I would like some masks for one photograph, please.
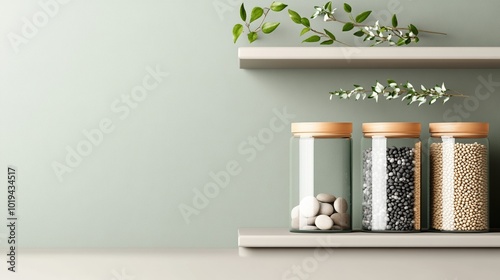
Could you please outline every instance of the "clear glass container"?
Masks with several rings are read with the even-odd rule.
[[[362,125],[363,134],[361,155],[362,173],[362,229],[368,231],[395,232],[404,232],[419,231],[421,227],[421,144],[420,137],[421,127],[420,123],[390,122],[386,123],[366,123]]]
[[[431,229],[441,231],[466,232],[483,232],[489,230],[489,148],[488,139],[489,123],[431,123],[429,127],[431,135],[429,139],[430,181],[431,199],[430,203],[431,213]]]
[[[290,142],[290,232],[342,232],[351,230],[351,155],[352,143],[351,139],[352,123],[318,122],[292,123],[291,131],[293,135]]]

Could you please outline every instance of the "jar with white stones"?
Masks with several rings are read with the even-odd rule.
[[[382,232],[404,232],[419,231],[421,227],[421,143],[420,138],[421,124],[408,122],[389,122],[385,123],[364,123],[362,127],[363,135],[361,152],[362,178],[362,229],[367,231]]]
[[[293,135],[290,141],[290,232],[343,232],[351,230],[351,177],[352,123],[320,122],[305,122],[301,123],[292,123],[291,130]]]
[[[431,219],[431,229],[441,231],[464,232],[484,232],[489,230],[489,150],[488,137],[489,123],[458,122],[456,123],[430,123],[429,128],[431,136],[429,140],[430,175],[430,185],[431,197],[430,201]]]

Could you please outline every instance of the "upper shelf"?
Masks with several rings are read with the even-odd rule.
[[[246,229],[239,229],[238,235],[238,246],[245,248],[311,248],[320,247],[343,248],[500,248],[500,232],[480,233],[435,233],[431,232],[411,233],[374,233],[362,232],[340,233],[291,233],[287,228],[277,228],[257,229],[248,228]]]
[[[479,69],[500,68],[500,47],[239,47],[238,52],[240,69],[295,69],[300,68],[304,69],[353,68],[396,68],[419,69],[433,68],[444,69],[462,68]]]

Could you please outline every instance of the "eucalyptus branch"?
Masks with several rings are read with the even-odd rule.
[[[325,29],[325,33],[322,32],[311,28],[310,27],[308,31],[310,31],[319,35],[321,41],[321,38],[325,38],[326,40],[321,44],[326,45],[333,44],[333,42],[336,42],[345,46],[351,46],[346,43],[343,42],[336,39],[334,35],[329,32],[330,34],[329,36],[326,32],[327,30]]]
[[[421,32],[433,34],[446,35],[445,33],[423,30],[418,30],[413,24],[409,24],[408,27],[398,27],[398,17],[394,14],[391,21],[392,26],[381,26],[378,20],[374,25],[364,24],[363,22],[371,15],[372,11],[366,11],[361,13],[354,17],[352,13],[352,7],[345,2],[343,8],[348,15],[350,21],[346,21],[338,20],[334,15],[336,8],[333,10],[331,1],[322,6],[315,6],[315,13],[311,16],[312,20],[322,15],[325,22],[336,22],[343,24],[342,31],[347,32],[357,28],[358,30],[352,34],[358,37],[364,37],[363,41],[376,41],[370,46],[374,46],[386,42],[391,46],[396,46],[407,45],[413,42],[417,43],[420,40],[418,36],[419,32]]]
[[[441,32],[431,31],[419,29],[419,32],[427,33],[431,34],[444,35],[448,35],[445,33]],[[360,27],[365,28],[363,27],[371,26],[366,24],[361,24],[355,23],[355,18],[354,20],[351,14],[350,15],[351,22],[354,24],[354,27]],[[324,20],[327,21],[335,21],[344,24],[344,25],[348,23],[348,21],[344,21],[336,19],[333,15],[332,13],[330,19],[331,20]],[[410,30],[410,28],[398,27],[397,30]],[[396,30],[395,28],[387,27],[388,28],[392,30]]]
[[[363,99],[374,99],[377,103],[380,95],[389,100],[393,100],[401,97],[401,101],[408,100],[408,105],[409,105],[415,102],[419,102],[419,106],[425,103],[429,100],[429,105],[434,104],[437,100],[442,99],[444,104],[452,97],[466,97],[465,95],[448,93],[451,91],[446,88],[444,82],[441,86],[437,85],[432,88],[425,88],[422,84],[420,89],[415,89],[412,84],[408,82],[399,84],[392,80],[388,80],[387,85],[383,85],[377,81],[376,84],[369,89],[366,89],[359,85],[354,85],[354,89],[350,90],[345,90],[341,89],[336,91],[330,92],[330,99],[337,95],[341,99],[346,99],[355,98],[355,100]]]
[[[264,13],[262,17],[261,23],[259,25],[255,30],[254,32],[258,32],[262,30],[262,27],[268,14],[270,10],[270,8],[266,8],[268,7],[264,8],[263,7]],[[250,32],[250,25],[248,25],[249,30]]]
[[[300,16],[296,11],[289,9],[288,12],[290,17],[292,21],[296,23],[304,26],[299,36],[301,36],[309,32],[312,32],[316,34],[309,37],[301,42],[318,42],[324,39],[321,43],[321,45],[332,45],[336,41],[344,45],[348,45],[344,43],[339,41],[338,41],[333,33],[326,29],[324,29],[324,33],[311,28],[311,24],[308,18]],[[330,4],[331,9],[331,1]]]
[[[401,46],[419,42],[419,33],[424,33],[446,35],[445,33],[425,30],[419,30],[414,24],[409,24],[408,27],[398,27],[398,17],[394,14],[391,21],[391,25],[382,25],[377,20],[373,25],[364,23],[370,16],[373,11],[366,11],[354,16],[352,12],[352,7],[348,4],[344,2],[343,9],[350,21],[339,20],[335,15],[336,8],[332,8],[332,2],[330,1],[323,6],[314,6],[315,12],[310,18],[314,19],[322,15],[324,21],[329,22],[336,22],[342,25],[342,31],[346,32],[356,29],[353,35],[357,37],[364,37],[362,41],[374,41],[371,46],[387,43],[391,46]],[[258,39],[259,33],[269,34],[275,30],[280,24],[279,22],[265,22],[269,11],[280,12],[289,5],[279,2],[273,2],[269,7],[254,7],[251,12],[249,21],[247,21],[247,13],[243,3],[240,8],[240,16],[248,31],[248,40],[251,43]],[[294,10],[289,9],[288,12],[291,20],[295,23],[303,26],[299,36],[309,33],[314,33],[301,42],[319,42],[323,45],[331,45],[336,42],[348,46],[348,44],[337,40],[334,34],[330,31],[326,29],[322,31],[312,28],[309,18],[303,17]],[[236,24],[233,28],[233,39],[235,43],[244,31],[243,24]],[[250,28],[253,22],[262,17],[262,19],[259,25],[255,28]]]
[[[258,39],[258,34],[261,32],[265,34],[269,34],[273,32],[280,24],[279,22],[265,22],[269,12],[272,11],[279,12],[288,6],[287,5],[279,2],[274,2],[268,7],[253,7],[250,14],[250,18],[247,22],[247,13],[245,8],[244,3],[240,6],[240,17],[243,22],[247,28],[248,32],[247,36],[250,43],[251,43]],[[240,36],[244,31],[243,24],[236,24],[233,28],[233,41],[236,42]],[[260,18],[262,18],[261,22],[256,28],[252,29],[251,24]]]

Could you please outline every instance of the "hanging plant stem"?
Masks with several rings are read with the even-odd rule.
[[[419,106],[429,101],[429,105],[433,104],[438,100],[442,100],[444,105],[451,97],[468,97],[461,94],[456,94],[448,93],[452,90],[446,89],[444,82],[441,86],[437,85],[431,88],[427,88],[421,85],[420,89],[415,89],[411,83],[407,82],[403,84],[399,84],[392,80],[388,80],[387,85],[383,85],[377,81],[375,85],[371,86],[370,90],[364,88],[358,85],[354,85],[354,89],[350,90],[344,90],[342,89],[330,92],[330,99],[337,95],[341,99],[348,99],[353,98],[356,100],[363,99],[375,99],[376,103],[381,95],[388,100],[394,100],[401,97],[401,101],[407,100],[409,105],[417,101]]]

